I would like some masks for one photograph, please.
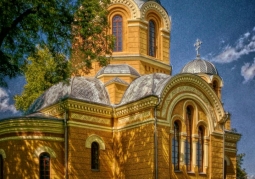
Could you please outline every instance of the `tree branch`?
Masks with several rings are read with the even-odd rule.
[[[11,26],[3,28],[3,29],[0,33],[0,47],[1,47],[4,40],[11,30],[13,29],[29,15],[31,14],[35,14],[38,10],[39,7],[35,7],[28,9],[17,17],[12,23]]]

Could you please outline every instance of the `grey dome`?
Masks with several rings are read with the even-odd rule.
[[[145,3],[149,1],[153,1],[158,3],[161,4],[160,1],[161,0],[134,0],[134,1],[138,6],[139,8]]]
[[[104,67],[100,70],[98,72],[96,75],[96,77],[99,77],[100,75],[107,74],[128,74],[139,77],[140,75],[134,68],[126,64],[111,64]]]
[[[204,60],[200,59],[196,59],[186,64],[181,71],[181,73],[191,73],[195,74],[200,73],[204,73],[214,75],[218,75],[217,69],[215,67],[211,62]]]
[[[138,78],[130,84],[130,85],[123,96],[122,101],[121,99],[120,105],[128,103],[134,101],[138,100],[147,96],[154,95],[159,96],[166,83],[170,80],[171,76],[164,74],[158,73],[154,73],[156,74],[151,74],[142,76]]]
[[[108,94],[102,82],[95,78],[75,77],[74,77],[70,79],[69,83],[65,83],[61,82],[55,85],[50,88],[39,97],[30,107],[28,111],[28,113],[32,113],[37,111],[41,109],[56,103],[62,100],[63,99],[68,98],[86,101],[89,102],[97,103],[101,104],[110,105],[110,102]]]

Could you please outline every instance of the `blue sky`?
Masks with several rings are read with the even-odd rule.
[[[225,110],[231,113],[232,127],[237,129],[237,131],[243,135],[238,144],[238,153],[246,153],[243,166],[250,176],[255,175],[255,112],[254,108],[255,102],[255,0],[216,0],[212,1],[206,0],[161,0],[161,4],[165,7],[172,19],[171,44],[171,63],[173,67],[173,75],[178,74],[184,65],[196,57],[196,53],[194,45],[198,37],[203,43],[200,49],[201,57],[214,63],[218,71],[224,82],[224,86],[222,90],[222,99]]]
[[[165,7],[172,19],[171,44],[171,64],[173,67],[173,75],[179,73],[182,67],[197,56],[195,51],[194,44],[198,37],[203,43],[200,49],[201,57],[214,63],[224,81],[224,86],[222,92],[222,100],[224,104],[225,110],[231,113],[232,127],[237,129],[238,132],[242,134],[241,140],[238,144],[238,153],[246,153],[243,166],[250,175],[255,175],[255,141],[254,137],[255,125],[255,111],[253,107],[255,103],[255,0],[216,0],[212,1],[208,0],[161,0],[161,4]],[[25,81],[21,76],[9,82],[9,88],[0,88],[0,118],[8,117],[19,114],[13,105],[13,95],[21,92]]]

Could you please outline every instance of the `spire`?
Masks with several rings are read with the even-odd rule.
[[[197,58],[200,58],[199,50],[201,46],[202,43],[198,38],[196,42],[194,45],[195,48],[196,46]]]

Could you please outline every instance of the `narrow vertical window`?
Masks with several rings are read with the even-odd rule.
[[[3,156],[1,154],[0,156],[0,179],[3,179],[3,168],[4,170],[3,164],[4,164],[3,160]]]
[[[122,51],[123,35],[123,31],[122,27],[123,21],[121,16],[119,15],[115,15],[112,20],[112,34],[114,35],[115,39],[114,49],[113,49],[115,52]]]
[[[148,54],[151,56],[155,57],[156,55],[156,35],[155,28],[155,24],[151,19],[149,22],[149,45],[148,43],[149,47]]]
[[[41,153],[39,157],[40,167],[39,165],[40,169],[40,179],[50,179],[50,155],[48,153],[44,152],[45,153]]]
[[[192,111],[190,107],[187,107],[186,110],[186,134],[187,132],[185,147],[185,159],[186,163],[187,171],[191,171],[192,161]]]
[[[95,170],[99,170],[99,144],[97,142],[93,142],[91,145],[91,169]]]
[[[203,172],[203,144],[204,146],[203,137],[203,131],[202,127],[199,127],[198,130],[198,136],[197,151],[197,163],[199,172]]]
[[[227,171],[227,162],[228,161],[224,160],[224,179],[226,179]]]
[[[179,135],[179,126],[177,122],[175,122],[174,125],[174,135],[172,145],[172,161],[174,165],[174,170],[179,170],[179,150],[180,152],[179,147],[180,142]]]

